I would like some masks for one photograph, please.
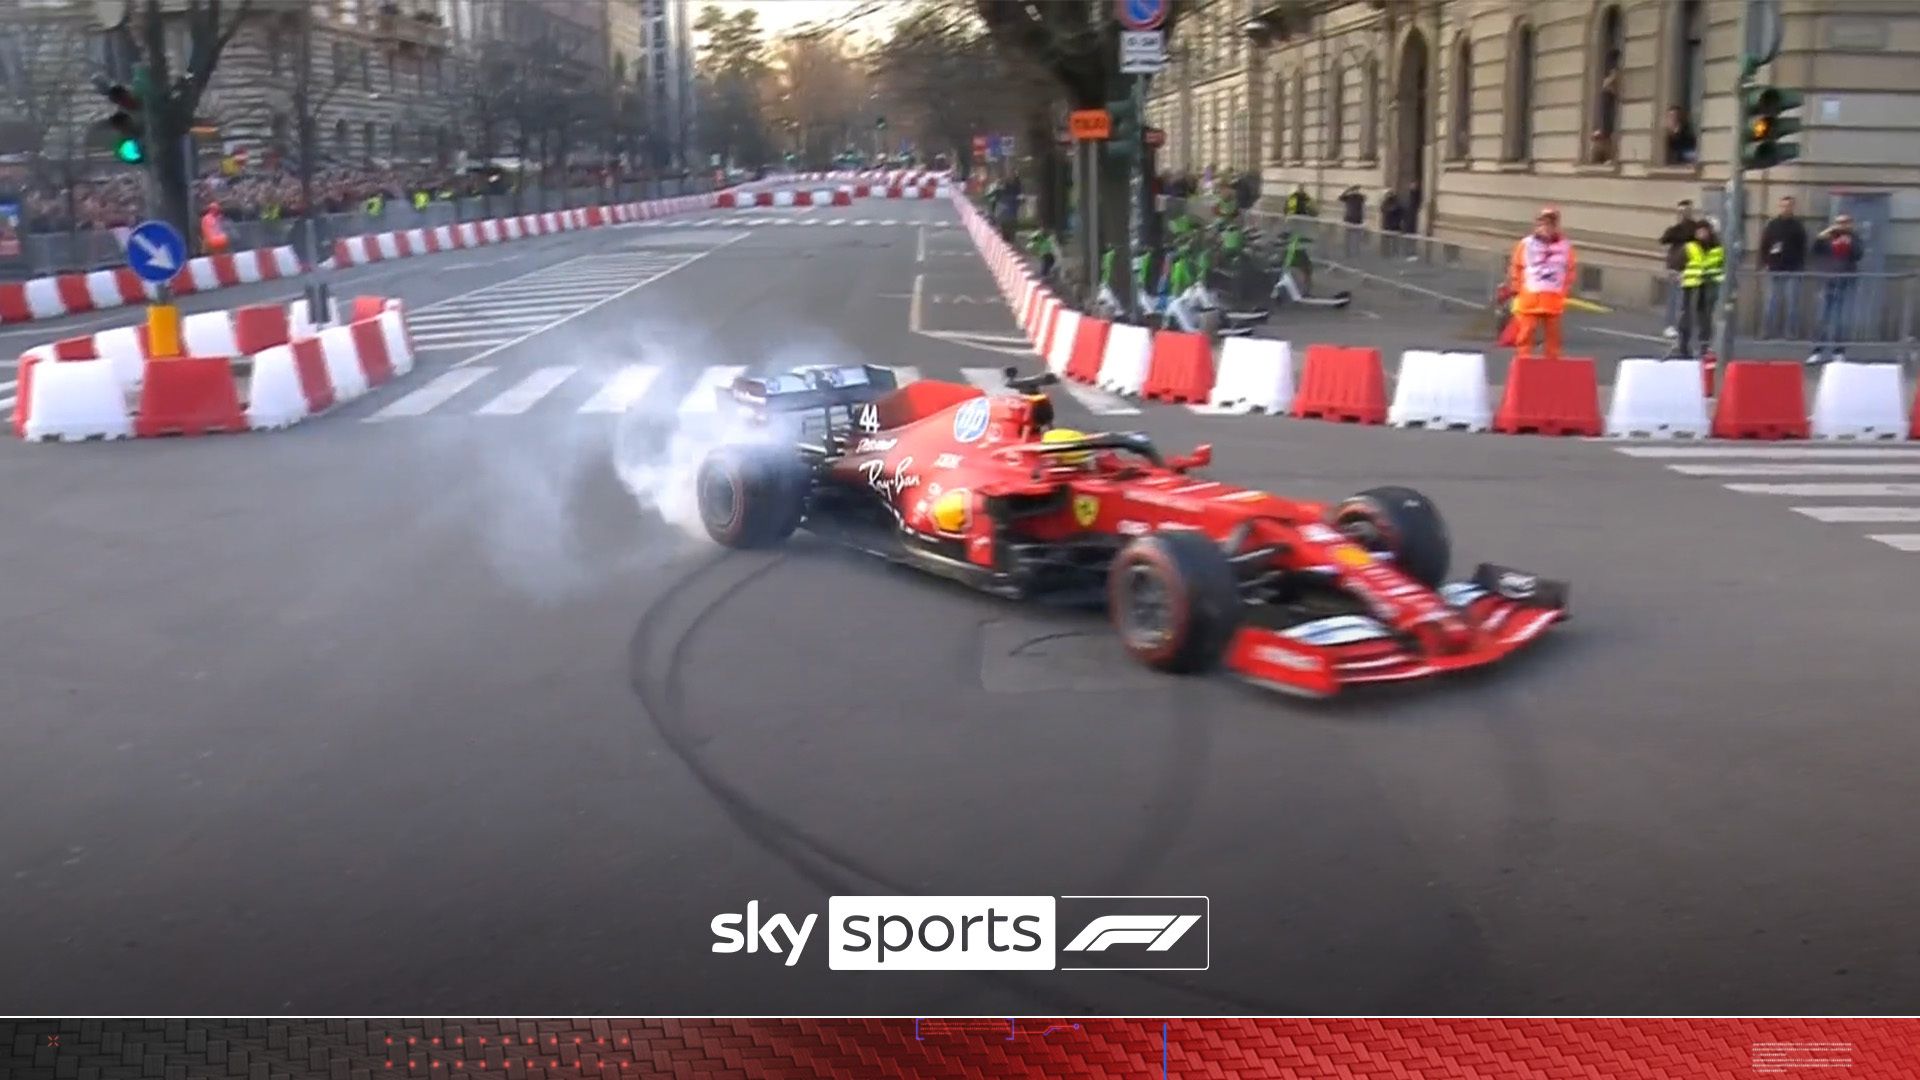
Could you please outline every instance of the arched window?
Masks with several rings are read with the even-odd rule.
[[[1379,103],[1380,97],[1380,73],[1378,60],[1369,54],[1362,68],[1362,104],[1360,140],[1360,156],[1363,161],[1371,163],[1378,160]]]
[[[1290,96],[1292,108],[1292,159],[1295,164],[1303,164],[1306,159],[1306,96],[1304,71],[1295,71]]]
[[[1667,9],[1671,21],[1668,28],[1669,51],[1666,104],[1660,126],[1658,146],[1664,163],[1670,165],[1692,164],[1698,160],[1698,126],[1704,95],[1704,83],[1706,18],[1704,0],[1680,0]]]
[[[1624,45],[1624,20],[1619,3],[1608,3],[1597,8],[1590,27],[1588,91],[1590,122],[1585,159],[1592,163],[1610,163],[1619,160],[1618,143],[1621,67]]]
[[[1325,126],[1323,160],[1332,161],[1341,160],[1344,150],[1344,128],[1346,113],[1343,100],[1346,89],[1346,66],[1335,59],[1325,73],[1323,87],[1323,119]]]
[[[1273,95],[1271,101],[1271,144],[1267,160],[1281,163],[1285,158],[1285,145],[1287,133],[1286,90],[1286,81],[1284,76],[1276,76],[1273,85]]]
[[[337,159],[344,160],[351,156],[350,136],[348,121],[341,119],[334,124],[334,150]]]
[[[362,131],[364,142],[366,159],[370,161],[377,156],[375,123],[369,121],[363,122]]]
[[[1514,24],[1508,36],[1508,43],[1505,118],[1505,141],[1502,158],[1510,163],[1531,161],[1533,128],[1532,122],[1535,61],[1535,32],[1530,23],[1523,20]]]
[[[1474,70],[1473,48],[1468,34],[1463,31],[1457,37],[1454,49],[1449,156],[1455,160],[1467,160],[1471,158]]]

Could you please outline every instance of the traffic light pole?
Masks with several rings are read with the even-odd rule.
[[[1738,309],[1738,280],[1745,247],[1745,182],[1747,131],[1746,102],[1753,83],[1754,65],[1749,51],[1756,22],[1756,7],[1764,0],[1747,0],[1742,4],[1738,40],[1742,43],[1737,85],[1734,89],[1735,117],[1730,146],[1730,169],[1723,223],[1724,275],[1720,284],[1719,321],[1712,350],[1716,367],[1732,361],[1737,337],[1735,325]],[[1719,386],[1717,376],[1708,385]]]

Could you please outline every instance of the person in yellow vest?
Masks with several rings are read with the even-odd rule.
[[[200,220],[200,228],[204,249],[208,255],[226,254],[230,246],[230,240],[226,230],[220,203],[214,202],[209,205]]]
[[[1694,226],[1694,238],[1685,244],[1680,280],[1682,298],[1678,319],[1678,338],[1671,357],[1694,357],[1694,332],[1698,331],[1699,356],[1711,363],[1714,359],[1711,349],[1713,329],[1713,310],[1724,275],[1725,253],[1712,224],[1702,219]]]
[[[1512,254],[1507,285],[1514,298],[1512,310],[1516,323],[1516,337],[1520,355],[1532,355],[1536,331],[1545,339],[1538,355],[1550,359],[1560,359],[1562,342],[1561,320],[1577,264],[1572,244],[1560,231],[1560,217],[1557,208],[1545,207],[1537,214],[1534,231],[1518,242]]]
[[[366,200],[363,207],[365,214],[370,217],[379,217],[383,215],[384,207],[384,196],[376,194]]]
[[[430,196],[426,188],[416,190],[413,196],[413,208],[417,211],[424,211],[427,207],[430,201]]]

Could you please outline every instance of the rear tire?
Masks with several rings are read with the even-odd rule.
[[[1117,554],[1109,571],[1108,594],[1109,615],[1125,649],[1141,664],[1171,673],[1197,673],[1217,665],[1243,618],[1243,606],[1236,577],[1225,553],[1203,533],[1176,529],[1134,539]]]
[[[810,481],[809,469],[789,450],[758,446],[721,448],[709,454],[700,467],[696,481],[698,505],[702,523],[715,543],[734,548],[766,547],[785,540],[796,530],[804,515]]]
[[[1450,535],[1435,504],[1418,490],[1402,486],[1383,486],[1366,490],[1344,500],[1334,511],[1332,525],[1369,550],[1391,555],[1399,570],[1433,589],[1445,582],[1451,559]]]

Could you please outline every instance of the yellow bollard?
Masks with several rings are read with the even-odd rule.
[[[148,342],[151,356],[156,359],[183,357],[184,353],[181,337],[181,317],[178,307],[169,303],[152,303],[147,308]]]

